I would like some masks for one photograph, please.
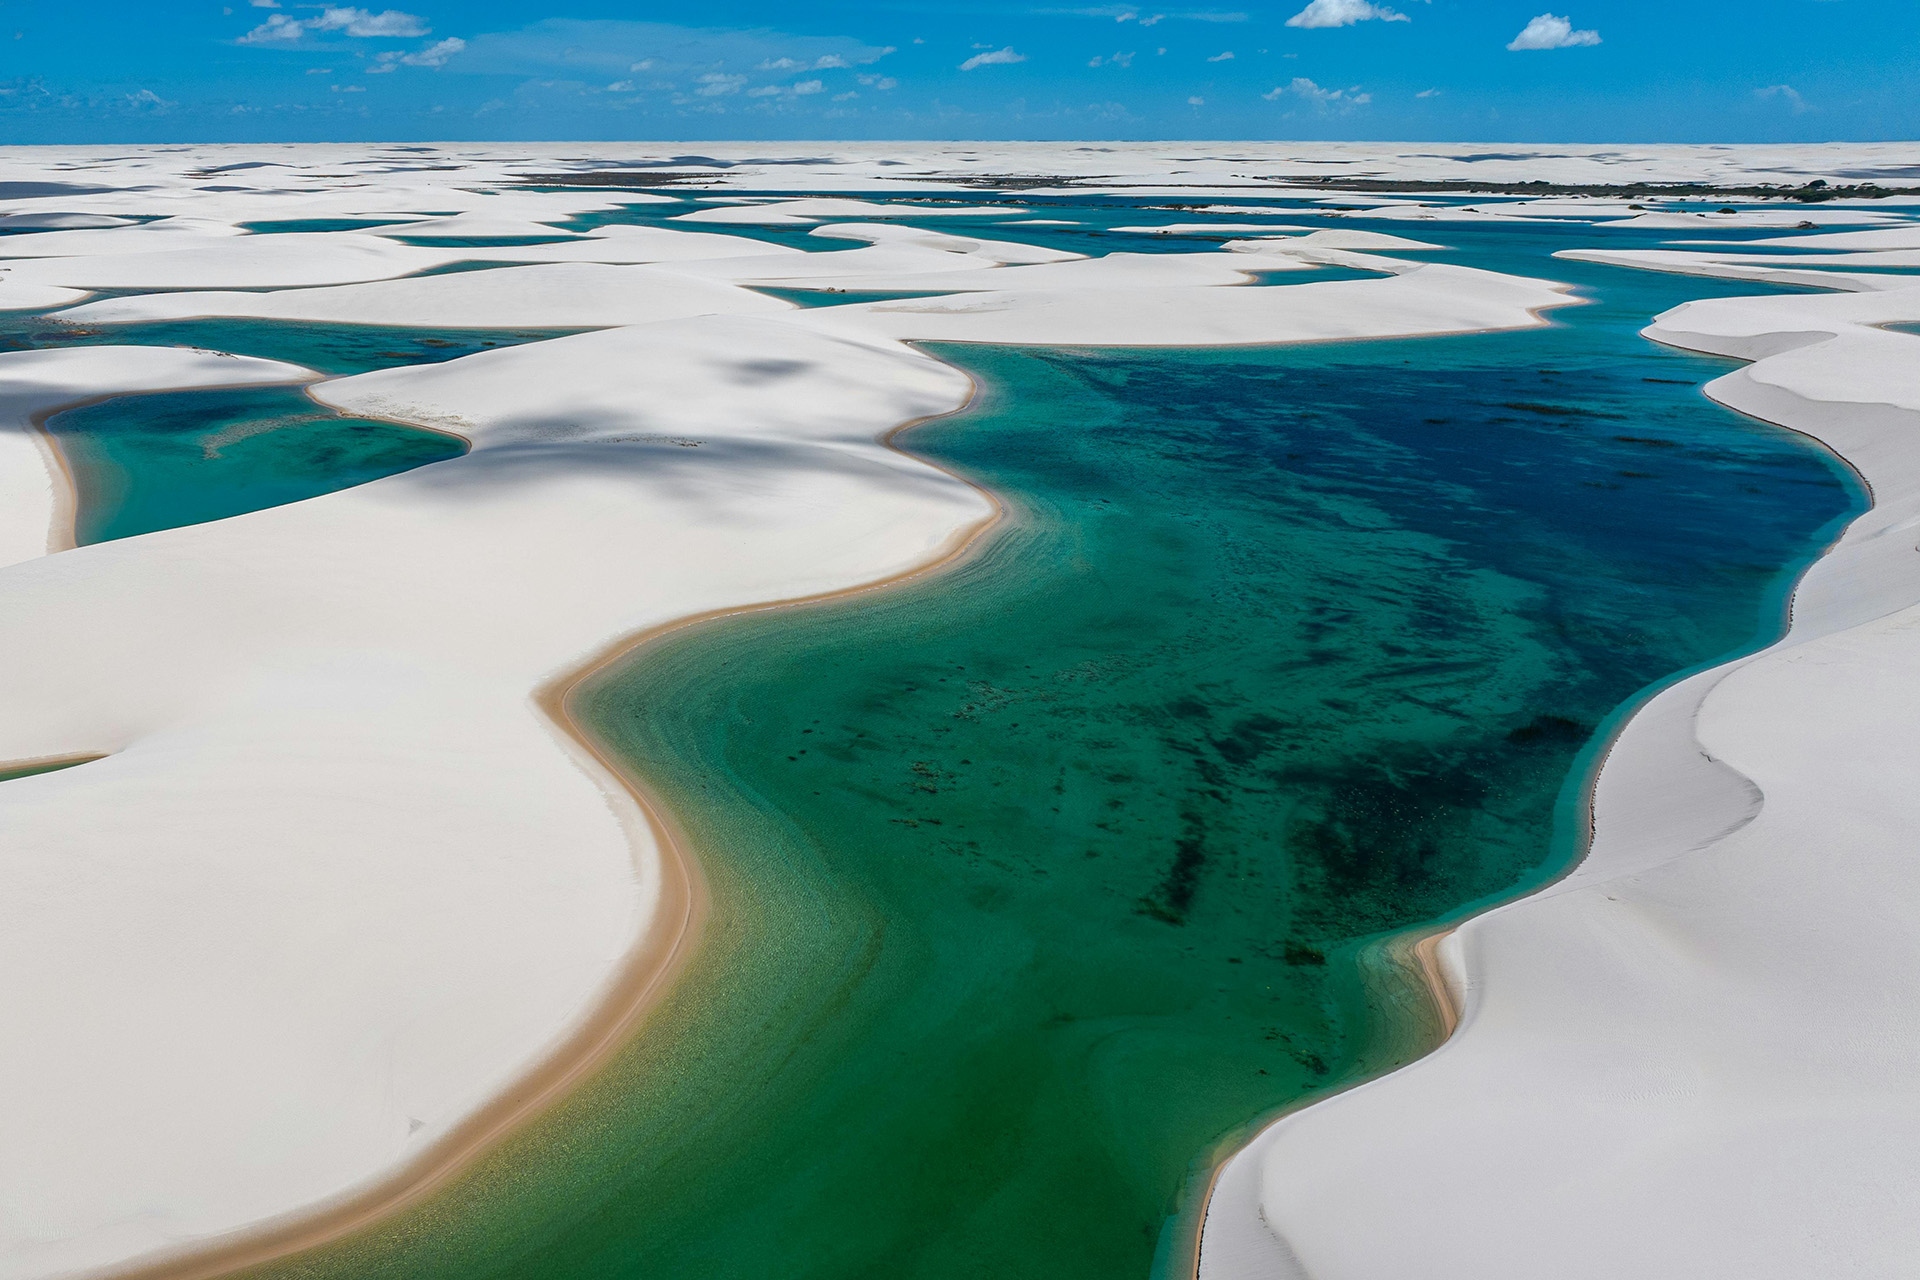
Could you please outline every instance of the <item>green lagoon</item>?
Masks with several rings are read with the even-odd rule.
[[[54,415],[46,424],[66,460],[79,495],[75,534],[81,545],[228,517],[313,497],[463,454],[467,445],[453,436],[396,423],[343,416],[309,399],[297,385],[124,395]],[[0,351],[88,345],[188,346],[290,362],[333,377],[398,366],[436,363],[487,350],[557,336],[564,331],[430,330],[226,319],[83,327],[32,314],[0,317]]]
[[[419,1207],[334,1244],[249,1273],[304,1280],[1098,1280],[1182,1276],[1212,1164],[1268,1116],[1423,1053],[1436,1035],[1430,1008],[1381,943],[1536,887],[1579,855],[1584,780],[1608,732],[1651,686],[1777,635],[1791,581],[1864,500],[1843,467],[1796,437],[1714,408],[1696,386],[1731,366],[1651,347],[1635,331],[1660,309],[1730,287],[1545,259],[1558,246],[1636,241],[1591,227],[1447,227],[1458,260],[1583,283],[1597,299],[1527,333],[1270,349],[1117,352],[942,346],[985,390],[968,411],[915,429],[899,443],[994,490],[1011,515],[942,575],[834,602],[756,614],[678,632],[597,674],[575,698],[583,722],[663,799],[696,845],[714,904],[693,969],[606,1070]],[[293,500],[458,452],[445,437],[325,414],[290,388],[122,398],[53,421],[82,478],[84,540],[120,536]],[[119,330],[117,341],[189,341],[342,371],[463,354],[489,338],[191,323]],[[1175,247],[1103,229],[1143,218],[1140,202],[1111,202],[1055,236],[1065,248]]]
[[[693,628],[641,650],[580,690],[576,710],[666,801],[697,847],[715,897],[712,924],[692,972],[609,1070],[478,1165],[434,1204],[262,1274],[390,1280],[653,1277],[939,1280],[1181,1275],[1211,1164],[1264,1117],[1430,1048],[1435,1027],[1415,985],[1383,958],[1383,937],[1518,893],[1558,873],[1578,852],[1584,770],[1624,707],[1652,683],[1777,634],[1790,580],[1862,502],[1841,467],[1795,438],[1712,407],[1693,388],[1727,366],[1655,349],[1632,334],[1669,286],[1635,280],[1623,305],[1566,313],[1566,326],[1519,334],[1261,350],[1129,352],[938,348],[988,388],[979,404],[901,441],[1003,495],[1013,514],[954,570],[897,589]]]
[[[68,464],[79,494],[75,541],[86,544],[224,518],[324,494],[465,453],[464,440],[391,422],[344,417],[310,400],[298,387],[261,387],[124,396],[56,415],[47,424]]]

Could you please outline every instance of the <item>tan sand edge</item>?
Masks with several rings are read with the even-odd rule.
[[[533,699],[575,758],[596,779],[629,826],[644,825],[661,853],[661,895],[655,919],[667,927],[650,927],[609,983],[601,1004],[542,1063],[427,1152],[375,1185],[340,1200],[130,1266],[97,1272],[118,1280],[212,1280],[328,1244],[423,1202],[579,1085],[623,1047],[693,961],[710,906],[706,883],[690,841],[655,794],[573,715],[572,697],[587,680],[669,635],[724,618],[819,604],[885,590],[952,568],[976,550],[1009,513],[1006,504],[989,490],[918,455],[910,455],[977,490],[993,508],[989,515],[954,534],[927,562],[891,577],[840,590],[703,612],[623,637],[533,692]],[[980,387],[970,376],[967,402],[946,413],[911,420],[884,433],[881,442],[906,454],[896,440],[913,427],[963,411],[977,401]]]
[[[53,497],[52,512],[46,539],[47,555],[76,549],[79,506],[79,486],[71,462],[48,424],[54,416],[119,399],[144,395],[160,395],[184,392],[238,389],[232,384],[207,384],[198,386],[168,387],[153,391],[119,391],[72,401],[30,414],[28,421],[32,435],[46,464]],[[309,386],[325,377],[316,373],[308,377],[268,383],[239,384],[248,388],[276,386]]]

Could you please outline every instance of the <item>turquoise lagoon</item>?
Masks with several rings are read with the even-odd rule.
[[[1650,686],[1776,635],[1792,578],[1863,503],[1844,467],[1798,438],[1711,406],[1696,388],[1731,366],[1653,347],[1635,332],[1653,313],[1718,286],[1545,260],[1551,248],[1606,240],[1589,228],[1472,228],[1452,257],[1581,282],[1597,299],[1540,331],[1452,338],[1234,351],[1102,352],[936,347],[987,389],[967,412],[915,429],[899,443],[999,493],[1011,516],[955,568],[887,591],[700,626],[651,644],[588,682],[575,712],[660,795],[698,849],[714,895],[713,922],[692,970],[617,1062],[423,1208],[262,1272],[293,1277],[704,1277],[909,1278],[1176,1276],[1190,1264],[1195,1212],[1214,1161],[1266,1116],[1404,1061],[1433,1043],[1432,1013],[1378,944],[1542,884],[1579,853],[1584,779],[1607,732]]]
[[[1433,257],[1573,281],[1595,300],[1527,333],[1270,349],[1138,352],[937,347],[986,388],[977,404],[899,441],[1001,495],[1010,517],[946,573],[890,590],[691,628],[637,651],[581,688],[575,712],[660,795],[697,846],[713,895],[713,921],[692,970],[607,1070],[420,1207],[259,1273],[364,1280],[789,1277],[793,1279],[1179,1276],[1189,1262],[1195,1210],[1214,1161],[1267,1116],[1401,1062],[1433,1043],[1432,1015],[1379,943],[1538,886],[1579,854],[1583,781],[1606,734],[1651,686],[1777,635],[1790,581],[1864,500],[1843,467],[1799,438],[1714,408],[1696,388],[1730,366],[1653,347],[1635,333],[1656,312],[1692,297],[1753,290],[1551,260],[1556,247],[1658,243],[1656,236],[1583,227],[1380,224],[1454,247]],[[85,517],[101,526],[195,484],[242,493],[274,478],[273,450],[216,477],[217,458],[143,453],[171,430],[157,417],[149,439],[128,419],[124,490],[95,489]],[[1083,229],[973,228],[1097,252],[1191,247],[1105,228],[1195,215],[1109,199],[1048,204]],[[243,432],[282,411],[268,392],[197,410],[237,439],[277,449],[300,429]],[[352,466],[287,454],[288,475],[347,477]],[[816,249],[841,246],[779,230],[763,237]]]
[[[467,446],[453,436],[396,423],[343,416],[309,399],[298,386],[276,386],[158,393],[118,397],[53,415],[45,425],[61,449],[79,496],[75,541],[84,544],[212,520],[312,497],[459,455]],[[233,319],[80,327],[36,315],[0,316],[0,350],[120,344],[198,347],[295,363],[330,376],[443,361],[485,350],[556,336],[556,331],[424,330]]]

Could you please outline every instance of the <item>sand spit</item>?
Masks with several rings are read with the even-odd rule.
[[[441,328],[604,328],[709,314],[764,313],[790,309],[790,304],[727,285],[645,266],[572,263],[525,266],[316,288],[245,292],[204,290],[146,295],[94,302],[60,312],[59,318],[81,325],[234,316],[326,323]]]
[[[1710,253],[1676,250],[1569,250],[1556,253],[1557,257],[1687,275],[1803,287],[1867,291],[1911,288],[1915,280],[1910,276],[1854,268],[1920,265],[1920,253],[1901,251],[1839,255],[1770,254],[1766,256]]]
[[[1394,337],[1497,330],[1537,324],[1537,312],[1577,302],[1555,285],[1468,268],[1398,261],[1399,274],[1376,280],[1334,281],[1253,289],[1143,287],[1125,292],[1048,290],[992,292],[866,303],[811,311],[798,320],[840,332],[857,331],[908,339],[1051,345],[1122,346],[1215,346]]]
[[[1523,328],[1572,297],[1548,282],[1377,258],[1381,278],[1247,289],[1261,255],[1197,254],[1193,267],[1148,267],[895,224],[826,227],[816,254],[708,231],[644,228],[541,246],[415,248],[363,231],[233,234],[157,221],[193,241],[130,251],[131,228],[105,225],[33,234],[115,236],[9,266],[86,287],[269,290],[102,300],[93,319],[245,314],[405,323],[553,321],[596,331],[316,384],[322,404],[464,435],[468,455],[289,506],[46,556],[51,500],[12,509],[19,562],[0,573],[0,760],[102,755],[87,767],[0,783],[0,1013],[11,1033],[0,1045],[0,1278],[78,1276],[157,1265],[406,1192],[407,1176],[427,1177],[630,999],[637,960],[682,924],[656,835],[630,793],[544,711],[537,694],[621,640],[695,615],[856,588],[925,567],[992,512],[973,488],[882,443],[896,426],[963,405],[969,380],[908,341],[1242,344]],[[0,357],[27,386],[18,414],[104,393],[219,381],[305,379],[306,370],[173,349],[91,348]],[[277,194],[206,190],[180,171],[227,158],[198,149],[115,161],[116,191],[16,202],[39,214],[197,218],[229,227],[275,216]],[[477,165],[426,185],[286,193],[283,220],[354,213],[548,221],[606,205],[599,194],[465,191],[510,167]],[[926,305],[793,309],[739,286],[772,272],[894,278],[1005,274],[1002,288]],[[620,252],[623,245],[669,268],[566,263],[418,276],[424,264],[544,260],[533,251]],[[14,451],[18,492],[55,492],[45,458]],[[337,150],[266,150],[305,164],[341,163]]]
[[[1459,1031],[1437,1052],[1399,1072],[1276,1122],[1222,1171],[1203,1237],[1201,1280],[1349,1278],[1789,1280],[1812,1276],[1908,1274],[1920,1252],[1920,1183],[1908,1154],[1920,1133],[1920,1093],[1910,1067],[1920,1041],[1912,976],[1920,966],[1920,878],[1910,848],[1920,809],[1909,779],[1920,758],[1914,670],[1919,666],[1920,570],[1912,531],[1920,510],[1920,339],[1873,326],[1920,321],[1920,288],[1908,285],[1846,294],[1700,300],[1662,314],[1646,332],[1661,343],[1753,362],[1707,385],[1713,400],[1814,437],[1848,460],[1871,487],[1875,504],[1800,581],[1788,635],[1765,651],[1665,689],[1627,723],[1595,782],[1591,854],[1569,877],[1537,895],[1465,923],[1438,946],[1439,959],[1463,1006]]]

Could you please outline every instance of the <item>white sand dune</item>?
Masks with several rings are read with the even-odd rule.
[[[13,283],[7,280],[4,269],[0,267],[0,311],[26,311],[50,309],[76,302],[88,296],[87,291],[48,285]]]
[[[906,282],[927,275],[982,271],[997,268],[1079,260],[1082,255],[1003,241],[949,236],[902,227],[836,224],[812,232],[833,239],[880,240],[858,249],[830,250],[774,257],[756,252],[747,257],[688,260],[674,265],[676,271],[748,285],[779,287],[850,278],[882,276]],[[902,233],[869,237],[867,231]]]
[[[644,266],[582,264],[513,267],[316,288],[254,292],[188,291],[103,300],[60,312],[56,318],[76,323],[95,324],[225,316],[239,316],[326,323],[451,328],[600,328],[711,314],[740,314],[786,310],[793,305],[733,285]]]
[[[1001,239],[976,237],[933,231],[907,225],[883,223],[832,223],[813,228],[810,235],[832,239],[860,240],[879,246],[968,254],[999,265],[1025,265],[1073,260],[1085,256],[1079,253]]]
[[[494,214],[463,214],[446,217],[421,219],[383,228],[377,234],[414,239],[484,239],[541,238],[561,240],[578,234],[540,221]]]
[[[944,216],[994,216],[1022,212],[1013,206],[916,204],[911,206],[890,205],[848,198],[816,197],[713,207],[674,216],[674,221],[766,226],[799,225],[848,218],[918,218]]]
[[[798,249],[732,235],[613,223],[568,242],[537,245],[489,246],[471,251],[474,258],[500,262],[595,262],[615,264],[653,264],[751,256],[800,258],[806,256]]]
[[[1224,247],[1227,251],[1245,253],[1270,253],[1296,255],[1309,250],[1409,250],[1432,251],[1444,250],[1446,246],[1380,232],[1338,229],[1321,229],[1302,235],[1231,240]]]
[[[356,232],[248,235],[229,241],[215,239],[199,245],[146,252],[111,252],[82,256],[42,257],[8,262],[4,279],[9,283],[42,284],[87,289],[112,288],[262,288],[312,286],[391,278],[475,258],[477,251],[406,246],[379,236]],[[120,235],[118,231],[45,232],[49,235]]]
[[[1551,284],[1466,268],[1408,263],[1404,272],[1381,280],[1337,281],[1259,288],[1142,287],[1124,292],[1061,289],[997,292],[862,303],[801,313],[794,321],[841,332],[858,331],[906,339],[1039,345],[1166,346],[1247,345],[1485,331],[1535,325],[1538,311],[1578,301]]]
[[[1896,220],[1900,214],[1878,209],[1800,208],[1746,210],[1715,208],[1686,211],[1652,211],[1616,221],[1611,225],[1651,228],[1694,230],[1709,226],[1795,228],[1810,228],[1835,225],[1876,225]]]
[[[1567,250],[1556,253],[1556,257],[1680,274],[1793,286],[1866,291],[1909,288],[1914,283],[1911,277],[1891,273],[1841,269],[1831,269],[1880,265],[1905,265],[1902,259],[1869,261],[1865,255],[1827,255],[1816,257],[1797,255],[1746,255],[1651,249],[1647,250]]]
[[[1258,261],[1218,253],[1144,254],[1118,253],[1059,262],[1006,266],[969,261],[967,270],[891,271],[785,279],[784,287],[852,292],[883,291],[949,292],[1116,289],[1133,289],[1157,286],[1222,286],[1250,283],[1258,272],[1309,270],[1311,265],[1292,257]]]
[[[1907,250],[1920,249],[1920,223],[1909,222],[1905,225],[1871,230],[1817,235],[1802,235],[1764,238],[1749,243],[1766,246],[1800,246],[1830,251]]]
[[[159,221],[129,226],[51,230],[35,234],[0,237],[0,259],[39,258],[132,254],[207,247],[225,247],[224,242],[246,234],[242,229],[230,222],[201,218],[171,218]]]
[[[0,214],[0,231],[13,231],[104,228],[129,225],[131,220],[102,214],[47,212],[36,212]]]
[[[1115,226],[1111,230],[1122,233],[1173,236],[1188,235],[1241,235],[1263,233],[1306,232],[1314,230],[1306,225],[1283,223],[1173,223],[1160,225]]]
[[[1920,1180],[1909,1154],[1920,1135],[1920,1091],[1911,1068],[1920,1040],[1910,975],[1920,970],[1920,867],[1911,854],[1920,801],[1909,779],[1920,759],[1912,673],[1920,661],[1920,566],[1912,533],[1920,513],[1920,338],[1872,327],[1920,321],[1920,286],[1896,291],[1695,301],[1660,316],[1647,334],[1671,345],[1754,362],[1707,385],[1714,400],[1820,439],[1862,472],[1876,504],[1799,583],[1788,636],[1763,653],[1693,677],[1660,693],[1626,725],[1597,780],[1591,854],[1559,885],[1461,926],[1439,951],[1464,1010],[1458,1031],[1438,1052],[1388,1077],[1288,1117],[1264,1132],[1220,1174],[1204,1239],[1202,1280],[1371,1278],[1755,1280],[1908,1275],[1920,1253]]]
[[[1586,216],[1563,213],[1555,214],[1535,212],[1516,205],[1494,204],[1477,206],[1423,204],[1355,209],[1327,210],[1326,216],[1363,218],[1370,220],[1483,223],[1488,222],[1569,222],[1591,220]]]

